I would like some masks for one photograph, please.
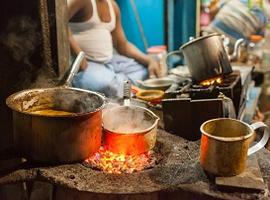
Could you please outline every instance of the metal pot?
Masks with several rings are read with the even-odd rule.
[[[138,82],[143,89],[154,90],[162,90],[164,91],[171,87],[172,84],[176,82],[172,79],[168,77],[163,77],[161,78],[153,78],[142,81],[138,81]]]
[[[33,89],[21,91],[12,95],[7,98],[6,103],[13,111],[14,145],[17,151],[23,156],[38,162],[59,163],[66,163],[80,161],[85,159],[90,156],[98,150],[101,144],[102,126],[102,116],[101,109],[103,108],[105,101],[103,96],[97,93],[85,90],[68,87],[74,75],[78,71],[80,63],[84,55],[81,52],[74,63],[71,72],[64,86],[44,89]],[[41,110],[57,110],[69,112],[71,114],[56,115],[34,113]]]
[[[245,169],[247,157],[261,149],[266,145],[269,138],[269,130],[266,124],[262,122],[258,122],[250,125],[238,120],[225,118],[218,118],[207,121],[202,124],[200,129],[202,134],[200,150],[200,163],[203,169],[208,172],[214,175],[221,176],[234,176],[242,173]],[[255,137],[257,128],[264,128],[264,132],[262,137],[253,147],[249,147],[251,143]]]
[[[118,106],[105,110],[103,114],[104,143],[105,148],[115,153],[127,155],[136,155],[144,153],[154,148],[156,142],[157,128],[158,123],[159,119],[153,112],[145,108],[140,107],[136,106]]]
[[[180,51],[175,51],[168,54],[167,58],[175,53],[179,53],[183,54],[189,70],[191,75],[195,82],[199,82],[231,73],[232,71],[229,58],[234,58],[238,56],[239,48],[244,41],[243,39],[238,40],[235,46],[233,55],[229,56],[226,51],[220,34],[215,33],[209,35],[193,39],[187,43],[180,47]]]

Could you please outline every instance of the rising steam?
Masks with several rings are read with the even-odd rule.
[[[116,103],[113,107],[105,109],[103,112],[103,124],[104,128],[114,132],[121,133],[129,134],[142,132],[149,128],[153,125],[155,120],[152,115],[145,110],[139,107],[129,106],[117,106]]]
[[[19,75],[18,85],[17,88],[28,88],[47,87],[51,87],[55,85],[56,79],[56,75],[51,67],[36,66],[40,64],[33,63],[33,57],[35,57],[37,53],[42,51],[41,47],[42,41],[42,36],[39,30],[39,26],[34,20],[27,16],[21,16],[19,17],[15,17],[9,20],[6,30],[0,35],[1,39],[1,44],[7,51],[10,57],[13,61],[18,69],[21,69],[20,73],[15,75]]]

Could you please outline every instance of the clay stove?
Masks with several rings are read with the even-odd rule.
[[[30,165],[26,168],[15,171],[0,178],[0,185],[5,184],[24,181],[43,181],[51,183],[54,187],[52,195],[53,199],[82,200],[86,199],[90,200],[101,199],[111,200],[126,199],[132,200],[143,199],[149,199],[153,200],[164,199],[169,200],[184,199],[261,199],[268,196],[268,189],[260,191],[242,191],[226,192],[219,189],[210,178],[208,178],[201,168],[198,162],[199,152],[199,142],[188,141],[180,137],[168,133],[162,130],[158,130],[157,148],[159,148],[163,158],[161,162],[152,168],[129,174],[115,174],[107,173],[87,167],[80,163],[66,165],[47,167],[41,167]],[[270,164],[268,161],[270,158],[270,153],[265,150],[257,154],[258,160],[266,183],[270,186],[269,172]]]

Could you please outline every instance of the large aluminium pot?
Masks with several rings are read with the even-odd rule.
[[[200,82],[208,79],[224,75],[224,74],[228,74],[232,72],[232,70],[227,52],[225,50],[220,34],[211,34],[206,36],[200,37],[189,42],[185,44],[180,48],[183,53],[192,77],[196,82]]]
[[[156,143],[157,127],[159,119],[153,112],[145,108],[137,106],[117,106],[109,109],[105,109],[103,113],[104,144],[104,147],[112,152],[124,155],[136,155],[148,152],[149,150],[153,149]]]
[[[101,144],[102,128],[102,109],[105,102],[103,96],[97,93],[85,90],[70,87],[66,86],[42,89],[33,89],[21,91],[12,95],[7,98],[6,103],[13,111],[14,146],[20,155],[38,162],[53,163],[69,163],[83,160],[95,153],[99,148]],[[55,115],[51,113],[35,113],[41,110],[65,111],[69,114],[64,113]],[[71,76],[69,76],[67,82],[71,81],[73,74],[78,70],[71,70]],[[80,62],[77,62],[77,67]]]
[[[192,78],[195,82],[199,83],[205,80],[221,76],[228,74],[232,72],[232,68],[230,64],[229,58],[223,44],[222,38],[220,34],[216,33],[190,40],[189,42],[180,47],[180,50],[175,51],[168,54],[167,58],[172,55],[177,53],[183,54],[186,63],[190,72]]]

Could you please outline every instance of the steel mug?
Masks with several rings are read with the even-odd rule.
[[[219,176],[232,176],[237,175],[245,171],[247,156],[251,155],[261,149],[266,145],[269,138],[269,131],[267,125],[262,122],[258,122],[250,125],[238,120],[226,118],[218,118],[207,121],[202,124],[200,128],[202,135],[201,139],[200,154],[200,163],[203,169],[208,172],[214,175]],[[254,139],[256,133],[255,131],[260,128],[264,128],[264,132],[263,136],[259,142],[255,145],[251,147],[248,147]]]

